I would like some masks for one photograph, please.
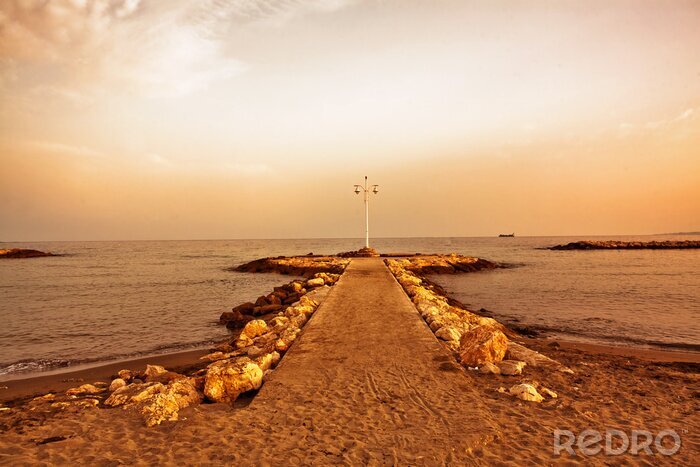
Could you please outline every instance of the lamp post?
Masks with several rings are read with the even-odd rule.
[[[354,190],[356,194],[361,194],[359,193],[364,192],[364,196],[366,228],[365,230],[366,236],[365,248],[369,248],[369,215],[368,211],[369,201],[369,193],[371,192],[377,195],[378,191],[378,185],[368,186],[367,176],[365,176],[364,186],[360,185],[354,185]]]

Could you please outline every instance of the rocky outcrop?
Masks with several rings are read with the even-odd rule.
[[[387,260],[407,271],[411,272],[419,276],[424,276],[432,274],[450,274],[468,272],[473,272],[486,269],[494,269],[503,266],[483,259],[452,254],[450,255],[429,255]]]
[[[581,241],[549,247],[550,250],[590,250],[613,249],[695,249],[700,248],[700,241],[696,240],[691,240],[677,241],[660,241],[638,242],[612,241]]]
[[[0,259],[4,258],[8,259],[12,259],[33,258],[37,257],[58,256],[52,253],[40,251],[39,250],[14,248],[12,249],[0,249]]]
[[[336,256],[344,258],[363,257],[379,257],[380,255],[376,249],[368,247],[364,247],[360,249],[355,251],[342,252],[337,254]]]
[[[204,393],[209,400],[216,402],[234,402],[240,394],[252,390],[259,389],[262,384],[264,373],[280,360],[277,351],[254,359],[243,357],[217,361],[209,365],[205,376]]]
[[[320,256],[296,256],[294,257],[285,257],[263,258],[232,268],[233,271],[258,273],[261,272],[270,272],[307,277],[313,276],[318,273],[325,273],[342,274],[350,260],[338,257]]]

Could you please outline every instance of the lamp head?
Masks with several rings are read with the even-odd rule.
[[[360,192],[360,187],[359,185],[355,185],[355,190],[354,190],[356,194],[359,194]]]
[[[372,190],[374,194],[377,194],[379,190],[378,189],[378,185],[374,185],[373,188],[373,190]]]

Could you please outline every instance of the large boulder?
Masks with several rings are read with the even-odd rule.
[[[246,336],[252,339],[268,332],[267,323],[263,320],[254,320],[247,323],[241,332],[241,336]]]
[[[189,378],[174,381],[170,383],[160,392],[155,394],[144,402],[141,413],[147,426],[152,426],[157,425],[166,420],[170,421],[174,421],[178,419],[178,412],[186,407],[195,404],[199,404],[202,400],[202,396],[198,391],[194,379]]]
[[[280,357],[277,351],[252,360],[247,357],[240,357],[235,359],[218,361],[210,365],[205,376],[204,393],[207,398],[215,402],[234,402],[240,394],[252,390],[259,389],[262,384],[264,374],[272,365],[276,364]]]
[[[115,407],[133,403],[141,402],[164,390],[165,386],[161,383],[132,383],[114,391],[104,403],[106,405]]]
[[[508,346],[508,339],[500,330],[485,326],[478,326],[467,331],[461,336],[459,352],[460,361],[463,365],[471,367],[477,367],[487,363],[495,363],[503,360]]]

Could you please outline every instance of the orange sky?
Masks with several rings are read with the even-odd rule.
[[[245,0],[71,0],[59,1],[5,0],[0,3],[0,191],[3,207],[0,240],[142,239],[362,237],[363,206],[351,189],[366,173],[382,190],[371,202],[373,236],[472,236],[514,231],[520,235],[642,234],[700,229],[700,2],[419,1],[295,0],[250,2]]]

